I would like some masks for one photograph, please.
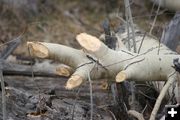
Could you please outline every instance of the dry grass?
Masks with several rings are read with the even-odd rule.
[[[0,35],[1,33],[0,39],[1,43],[6,42],[21,34],[26,25],[28,25],[28,29],[25,34],[23,38],[23,42],[28,41],[41,41],[58,43],[79,48],[79,46],[75,40],[75,37],[78,33],[85,32],[98,36],[102,33],[101,25],[103,21],[107,16],[107,5],[105,5],[105,0],[96,1],[96,0],[91,1],[87,0],[83,2],[80,0],[69,0],[71,1],[63,0],[56,0],[55,2],[51,2],[51,6],[42,5],[39,13],[31,19],[19,18],[18,12],[12,12],[9,10],[5,10],[1,13],[2,19],[0,19]],[[144,3],[140,0],[135,0],[132,6],[132,13],[135,21],[139,26],[145,30],[149,30],[153,19],[149,19],[150,11],[151,7],[145,7],[148,6],[152,6],[152,4],[145,2]],[[153,33],[157,36],[161,36],[161,32],[163,27],[171,17],[167,15],[159,15],[155,29]],[[22,54],[27,55],[27,50],[23,43],[18,48],[15,52],[17,54]],[[119,0],[119,9],[123,16],[123,2]],[[117,8],[113,8],[111,12],[117,13]],[[119,22],[116,18],[115,23]],[[112,20],[112,24],[114,24],[114,20]]]

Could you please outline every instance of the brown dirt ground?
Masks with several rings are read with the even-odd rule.
[[[24,17],[18,18],[18,12],[12,12],[10,8],[10,10],[4,10],[5,12],[1,13],[0,26],[0,42],[4,43],[16,37],[21,34],[25,27],[28,26],[28,28],[23,37],[23,43],[27,41],[39,41],[59,43],[77,48],[80,48],[75,39],[75,38],[78,33],[85,32],[98,36],[103,32],[101,25],[104,19],[106,19],[109,14],[119,15],[123,17],[124,13],[123,0],[117,0],[117,4],[114,6],[110,4],[105,0],[100,0],[98,1],[94,0],[88,1],[90,0],[60,0],[62,1],[55,0],[52,6],[39,6],[43,9],[35,16],[29,19]],[[134,0],[131,5],[134,22],[139,26],[146,31],[150,31],[150,27],[153,21],[153,17],[150,18],[151,13],[151,9],[153,4],[148,1]],[[163,12],[164,8],[159,11],[162,12],[158,17],[158,19],[154,29],[153,34],[160,38],[162,30],[172,17],[173,12]],[[27,55],[27,50],[24,44],[21,44],[15,52],[16,54],[20,54]],[[111,20],[112,27],[116,26],[116,28],[120,21],[116,18]],[[152,13],[153,16],[158,8],[155,8]],[[3,10],[2,6],[1,8]]]

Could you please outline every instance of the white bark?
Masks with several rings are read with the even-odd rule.
[[[155,105],[151,116],[151,120],[154,120],[162,100],[170,87],[169,93],[173,89],[172,85],[174,84],[175,80],[176,73],[173,67],[173,60],[180,57],[180,56],[170,50],[165,46],[157,41],[154,37],[150,36],[145,36],[144,38],[142,34],[136,34],[136,38],[137,48],[141,47],[139,54],[124,50],[115,51],[109,48],[97,38],[93,36],[89,35],[85,33],[80,33],[76,38],[80,45],[82,46],[83,50],[78,50],[68,47],[61,45],[51,43],[33,42],[28,42],[28,46],[30,50],[31,55],[41,58],[47,58],[57,60],[62,63],[64,63],[74,68],[75,71],[67,82],[65,87],[68,89],[72,89],[82,84],[84,80],[88,79],[89,72],[92,79],[97,79],[101,78],[106,77],[116,78],[116,82],[121,82],[125,80],[144,81],[167,81],[166,85],[163,88],[163,83],[157,82],[153,84],[157,85],[161,85],[162,87],[158,89],[164,89],[160,93]],[[127,38],[127,32],[126,32],[118,36],[119,44],[123,39]],[[99,66],[98,70],[93,67],[97,64]],[[174,92],[178,91],[177,85]],[[170,77],[173,72],[173,76],[174,77]],[[177,96],[178,93],[175,93],[177,99]],[[170,80],[169,78],[174,78]],[[135,31],[138,32],[138,30]]]
[[[160,5],[160,6],[166,8],[170,10],[177,11],[179,11],[180,9],[180,1],[178,0],[150,0],[152,1],[157,5],[161,4]]]
[[[178,56],[177,53],[173,52],[164,45],[159,42],[153,36],[149,36],[145,37],[141,34],[137,34],[136,39],[137,37],[136,42],[139,48],[141,46],[140,54],[146,53],[150,59],[150,62],[148,59],[144,60],[137,65],[131,68],[126,68],[126,70],[120,72],[117,76],[118,79],[119,77],[119,81],[122,81],[127,78],[133,79],[148,79],[144,77],[141,76],[145,74],[148,76],[155,75],[155,76],[154,77],[154,78],[164,80],[162,79],[166,79],[168,80],[165,86],[164,87],[164,82],[152,82],[155,87],[160,93],[160,94],[156,102],[151,115],[150,120],[155,120],[155,118],[161,104],[162,100],[165,96],[168,97],[172,96],[173,93],[175,93],[175,97],[178,102],[178,83],[176,82],[177,78],[178,77],[173,77],[176,76],[177,76],[175,72],[172,72],[176,70],[172,69],[172,62],[169,57],[179,58],[179,54]],[[120,34],[119,39],[117,40],[122,40],[127,37],[127,33],[125,30],[124,34]],[[164,75],[163,76],[161,71],[165,71],[164,72],[169,74],[167,75],[166,73],[166,78]],[[148,65],[145,67],[141,67],[142,62],[147,62],[143,65]],[[137,78],[134,75],[134,73],[138,74]],[[153,55],[157,55],[157,58],[152,56]],[[159,57],[162,55],[167,56],[165,57]],[[171,75],[173,74],[171,73],[175,73],[172,77]],[[138,33],[138,31],[136,28],[136,32]],[[158,60],[156,59],[159,59],[159,63],[157,62]],[[161,67],[162,66],[164,67],[162,70]],[[139,70],[141,70],[141,71],[139,75]],[[159,73],[157,77],[156,75],[158,74],[155,74]],[[165,66],[166,67],[168,68],[166,70]],[[155,72],[157,73],[154,74],[154,73]],[[175,88],[175,89],[172,88],[176,87]],[[158,63],[156,64],[153,63]],[[148,70],[151,69],[150,71]],[[177,85],[175,86],[172,85]],[[133,68],[133,72],[132,70]]]
[[[180,58],[180,56],[175,54],[166,47],[163,45],[158,43],[155,39],[150,36],[145,37],[144,41],[139,54],[133,53],[125,50],[115,51],[110,49],[96,38],[87,34],[83,33],[77,36],[78,41],[83,48],[84,52],[82,50],[78,50],[61,45],[54,44],[50,43],[27,43],[30,48],[32,55],[37,56],[41,58],[48,58],[58,60],[63,63],[67,64],[76,69],[75,73],[72,75],[77,75],[81,78],[85,80],[87,79],[87,72],[91,72],[91,78],[96,79],[104,77],[108,77],[115,78],[117,82],[123,81],[128,79],[132,79],[136,81],[164,81],[168,80],[168,76],[175,70],[172,67],[173,63],[173,59]],[[98,60],[99,66],[98,72],[94,67],[96,62],[91,63],[91,59],[97,60]],[[137,36],[137,47],[139,47],[141,42],[138,40],[142,40],[142,36]],[[90,60],[87,55],[91,57]],[[124,79],[121,75],[125,76]],[[173,55],[169,54],[173,53]],[[141,74],[138,73],[141,72]]]

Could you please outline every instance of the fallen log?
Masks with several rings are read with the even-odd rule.
[[[19,75],[22,76],[31,76],[33,75],[39,77],[68,77],[70,74],[70,70],[68,72],[67,69],[69,69],[67,66],[60,65],[59,67],[55,67],[55,65],[51,64],[53,65],[43,66],[43,67],[39,65],[29,66],[31,65],[26,65],[11,63],[5,61],[1,61],[0,66],[2,66],[3,73],[6,77],[7,75],[10,76],[14,75],[19,76]]]

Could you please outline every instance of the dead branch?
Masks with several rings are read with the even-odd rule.
[[[133,116],[139,120],[145,120],[142,114],[141,114],[134,110],[129,110],[128,113],[129,114]]]
[[[116,81],[123,81],[127,79],[131,79],[131,78],[136,81],[145,81],[143,80],[152,81],[160,81],[164,80],[166,81],[168,77],[174,70],[171,66],[173,65],[173,59],[175,58],[179,58],[180,56],[178,55],[156,55],[152,54],[152,52],[155,48],[150,51],[145,52],[141,54],[137,54],[127,51],[128,52],[118,51],[114,51],[110,49],[98,39],[97,38],[92,36],[85,33],[82,33],[77,36],[77,40],[83,48],[85,52],[71,48],[56,44],[48,43],[32,43],[34,42],[28,43],[30,47],[32,54],[35,57],[46,58],[58,60],[58,61],[69,65],[72,67],[76,68],[81,65],[84,65],[76,69],[76,70],[72,76],[71,80],[73,80],[74,82],[74,78],[79,79],[87,80],[87,71],[92,71],[91,78],[94,79],[106,77],[116,78]],[[101,66],[101,68],[99,68],[98,72],[94,71],[93,72],[94,65],[97,60],[99,61],[99,66]],[[118,74],[116,74],[120,71],[122,71]],[[141,74],[137,74],[140,72],[141,70]],[[112,64],[110,63],[115,63],[117,64]],[[124,77],[120,76],[123,75]]]
[[[150,120],[155,120],[156,115],[158,111],[162,101],[168,90],[171,85],[174,84],[175,81],[177,77],[174,71],[172,74],[172,75],[169,76],[169,79],[161,91],[157,99],[152,112],[150,118]]]
[[[57,69],[61,69],[61,71],[58,70],[56,73],[56,68],[52,69],[52,68],[50,69],[43,67],[44,68],[40,67],[32,66],[32,69],[31,66],[27,65],[22,65],[18,64],[10,63],[3,61],[2,62],[0,65],[2,66],[3,74],[3,75],[10,76],[14,75],[19,76],[17,75],[24,76],[32,76],[32,71],[33,71],[35,76],[48,77],[67,77],[71,74],[70,71],[67,71],[66,72],[67,68],[63,66],[57,68]],[[65,69],[65,72],[62,70]]]
[[[139,54],[135,53],[125,50],[113,51],[115,50],[110,49],[97,38],[93,36],[89,35],[85,33],[80,33],[76,38],[80,45],[82,46],[83,50],[78,50],[61,45],[51,43],[37,42],[32,42],[28,43],[31,52],[34,57],[45,58],[53,59],[71,66],[71,67],[75,68],[75,71],[69,80],[67,81],[66,88],[71,89],[77,87],[83,83],[83,81],[87,80],[88,78],[87,72],[91,71],[90,77],[93,79],[108,78],[116,78],[116,82],[121,82],[125,80],[144,81],[166,81],[171,84],[173,81],[169,80],[169,76],[174,72],[174,68],[172,68],[173,64],[173,60],[176,58],[180,58],[180,56],[170,50],[162,44],[158,43],[155,38],[149,35],[146,36],[142,35],[137,36],[136,42],[138,47],[142,46],[140,51],[139,49]],[[156,103],[154,110],[157,111],[165,94],[169,87],[168,83],[160,94],[159,98]],[[127,32],[120,35],[122,39],[127,37]],[[98,70],[94,69],[94,64],[98,64]],[[144,40],[142,45],[141,43],[142,37]],[[153,111],[154,117],[157,113]]]
[[[178,0],[172,0],[174,1],[170,0],[150,0],[153,1],[156,5],[160,5],[162,7],[169,9],[169,10],[178,11],[180,10],[180,1]]]
[[[3,120],[6,120],[7,116],[6,107],[6,93],[5,89],[4,78],[2,73],[2,69],[1,68],[0,73],[1,86],[2,94],[2,108]]]

